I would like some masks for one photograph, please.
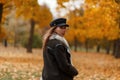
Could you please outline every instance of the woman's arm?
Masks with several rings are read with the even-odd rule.
[[[78,73],[78,72],[75,67],[70,64],[67,60],[66,53],[65,49],[67,49],[62,45],[58,45],[56,46],[54,52],[55,50],[54,55],[60,69],[61,70],[67,74],[73,77],[74,75],[75,77]]]

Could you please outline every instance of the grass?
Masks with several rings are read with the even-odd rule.
[[[5,63],[1,64],[2,66],[0,69],[0,74],[1,72],[0,76],[0,80],[38,80],[39,76],[40,78],[41,73],[39,72],[41,72],[39,68],[38,67],[34,67],[32,63],[31,65],[29,64],[27,65],[23,63],[18,64],[14,63],[15,64],[11,63]]]
[[[40,75],[41,76],[43,64],[43,60],[42,56],[41,51],[40,49],[34,49],[32,54],[26,53],[26,50],[23,48],[12,48],[10,47],[6,48],[0,47],[0,80],[39,80]],[[73,52],[73,50],[71,54],[72,56],[72,60],[74,65],[77,69],[79,72],[79,74],[73,79],[76,80],[120,80],[120,59],[115,59],[113,56],[105,54],[105,53],[98,54],[94,52],[90,53],[80,52]]]
[[[42,65],[43,67],[42,63],[43,65],[41,54],[41,50],[35,49],[34,49],[32,54],[30,53],[26,53],[26,50],[24,48],[20,48],[8,47],[9,48],[0,47],[0,80],[39,80],[39,78],[41,75]]]

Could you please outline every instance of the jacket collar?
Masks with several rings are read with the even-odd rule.
[[[69,45],[65,38],[55,33],[53,33],[50,37],[49,39],[52,40],[50,39],[55,39],[59,40],[64,43],[68,48],[69,46]]]

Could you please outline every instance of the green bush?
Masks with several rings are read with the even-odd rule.
[[[42,37],[40,35],[36,34],[33,36],[33,41],[32,48],[42,48]],[[28,38],[24,38],[21,43],[23,47],[26,47],[28,43]]]
[[[35,48],[41,48],[42,46],[42,37],[38,35],[34,35],[33,38],[33,42],[32,47]]]

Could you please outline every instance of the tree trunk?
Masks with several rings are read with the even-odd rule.
[[[101,52],[100,51],[100,44],[98,44],[97,47],[97,53]]]
[[[76,36],[74,39],[74,51],[77,52],[77,48],[78,44]]]
[[[4,39],[4,46],[7,47],[8,46],[7,39]]]
[[[88,52],[89,47],[88,46],[88,40],[86,40],[85,45],[86,52]]]
[[[30,34],[28,41],[27,48],[27,52],[32,53],[32,50],[33,38],[34,31],[35,23],[33,19],[31,19],[30,23],[31,21],[31,25]]]
[[[117,46],[116,42],[118,41],[114,40],[113,43],[113,52],[112,50],[113,57],[115,55],[116,51],[116,44]]]
[[[14,40],[14,47],[17,47],[17,36],[18,36],[15,28],[15,32],[13,33],[15,33]]]
[[[115,58],[120,58],[120,37],[118,40],[117,38],[116,44],[115,55],[114,54]]]
[[[106,45],[106,53],[109,54],[110,52],[110,41],[108,41],[108,43]]]
[[[1,25],[2,17],[3,9],[3,5],[4,4],[0,3],[0,34],[1,32]]]

